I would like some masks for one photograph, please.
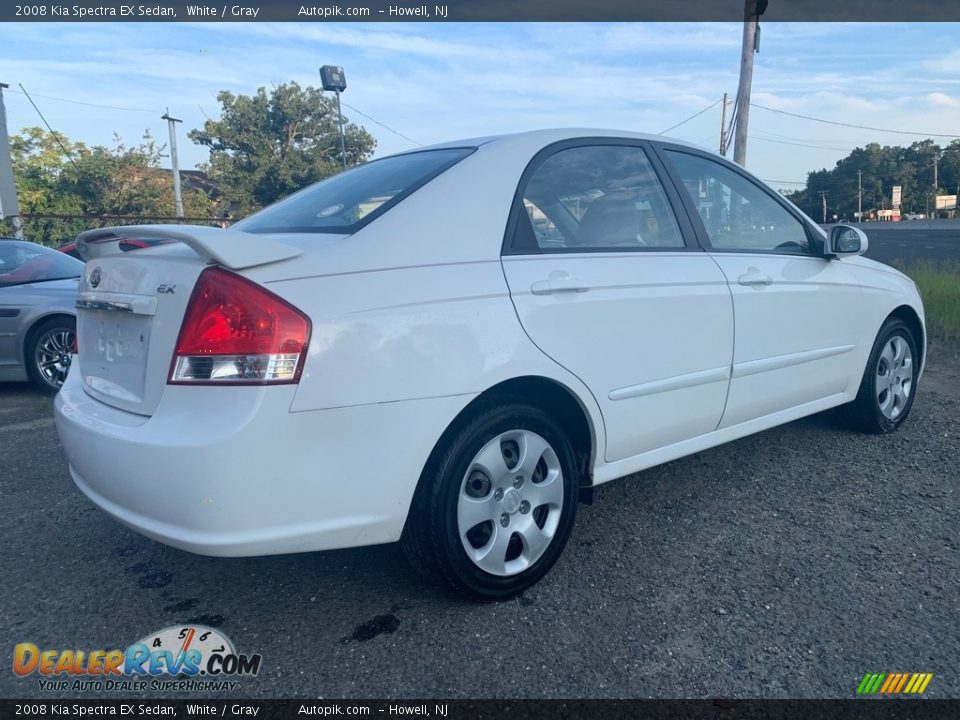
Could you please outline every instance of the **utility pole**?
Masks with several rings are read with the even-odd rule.
[[[934,161],[933,166],[934,170],[933,177],[933,190],[934,218],[938,218],[938,210],[936,205],[937,201],[938,187],[938,172],[939,150],[934,150]]]
[[[828,191],[818,191],[822,199],[822,210],[823,224],[826,224],[827,220],[827,199]]]
[[[862,223],[862,172],[859,168],[858,171],[858,221]]]
[[[176,123],[182,122],[182,120],[171,117],[168,109],[161,119],[167,120],[170,140],[170,153],[173,178],[173,182],[175,205],[175,213],[179,223],[184,223],[184,209],[181,188],[181,184],[178,161],[176,138]]]
[[[3,89],[10,87],[4,83],[0,83],[0,218],[10,215],[15,237],[20,240],[24,239],[23,229],[18,207],[17,196],[12,169],[11,149],[7,130],[6,113],[3,98]]]
[[[740,74],[737,101],[734,153],[734,162],[745,167],[749,116],[751,96],[753,67],[753,56],[759,49],[759,30],[758,25],[759,17],[766,9],[769,0],[745,0],[744,23]]]
[[[726,155],[727,139],[726,123],[728,100],[728,94],[725,92],[723,96],[722,106],[721,123],[720,140],[719,151],[721,155]]]

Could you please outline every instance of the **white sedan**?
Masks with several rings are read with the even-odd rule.
[[[924,311],[915,284],[896,270],[861,257],[868,244],[861,230],[838,225],[828,235],[790,203],[741,168],[698,148],[659,138],[625,132],[552,130],[456,142],[376,160],[307,188],[225,230],[186,226],[149,226],[91,230],[77,239],[86,263],[77,299],[79,354],[55,403],[57,424],[76,486],[104,511],[138,532],[179,548],[210,555],[242,556],[309,551],[400,541],[416,566],[474,598],[506,598],[532,585],[555,563],[570,535],[578,503],[601,483],[839,405],[848,422],[867,432],[892,432],[909,414],[925,357]],[[120,237],[179,241],[124,255]]]

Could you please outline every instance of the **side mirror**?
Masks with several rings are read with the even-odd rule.
[[[862,255],[868,250],[868,239],[866,234],[858,228],[845,225],[836,225],[829,231],[828,246],[824,253],[825,258]]]

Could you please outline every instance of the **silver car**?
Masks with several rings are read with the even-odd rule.
[[[68,372],[75,341],[75,306],[78,280],[84,268],[83,263],[67,255],[31,242],[0,238],[0,381],[32,381],[44,390],[56,392],[62,384]]]

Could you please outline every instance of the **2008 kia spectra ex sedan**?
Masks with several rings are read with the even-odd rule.
[[[827,235],[792,205],[739,167],[693,147],[626,132],[552,130],[453,143],[376,160],[312,186],[226,229],[156,226],[88,231],[77,239],[86,264],[78,295],[79,354],[56,401],[57,423],[77,487],[112,517],[152,538],[193,552],[229,556],[300,552],[401,540],[413,563],[473,597],[503,598],[529,587],[553,566],[570,535],[579,498],[594,485],[835,406],[857,427],[877,434],[894,430],[909,415],[926,350],[923,309],[916,288],[904,274],[861,257],[868,241],[860,229],[838,226]],[[117,250],[118,237],[178,239],[130,254]]]

